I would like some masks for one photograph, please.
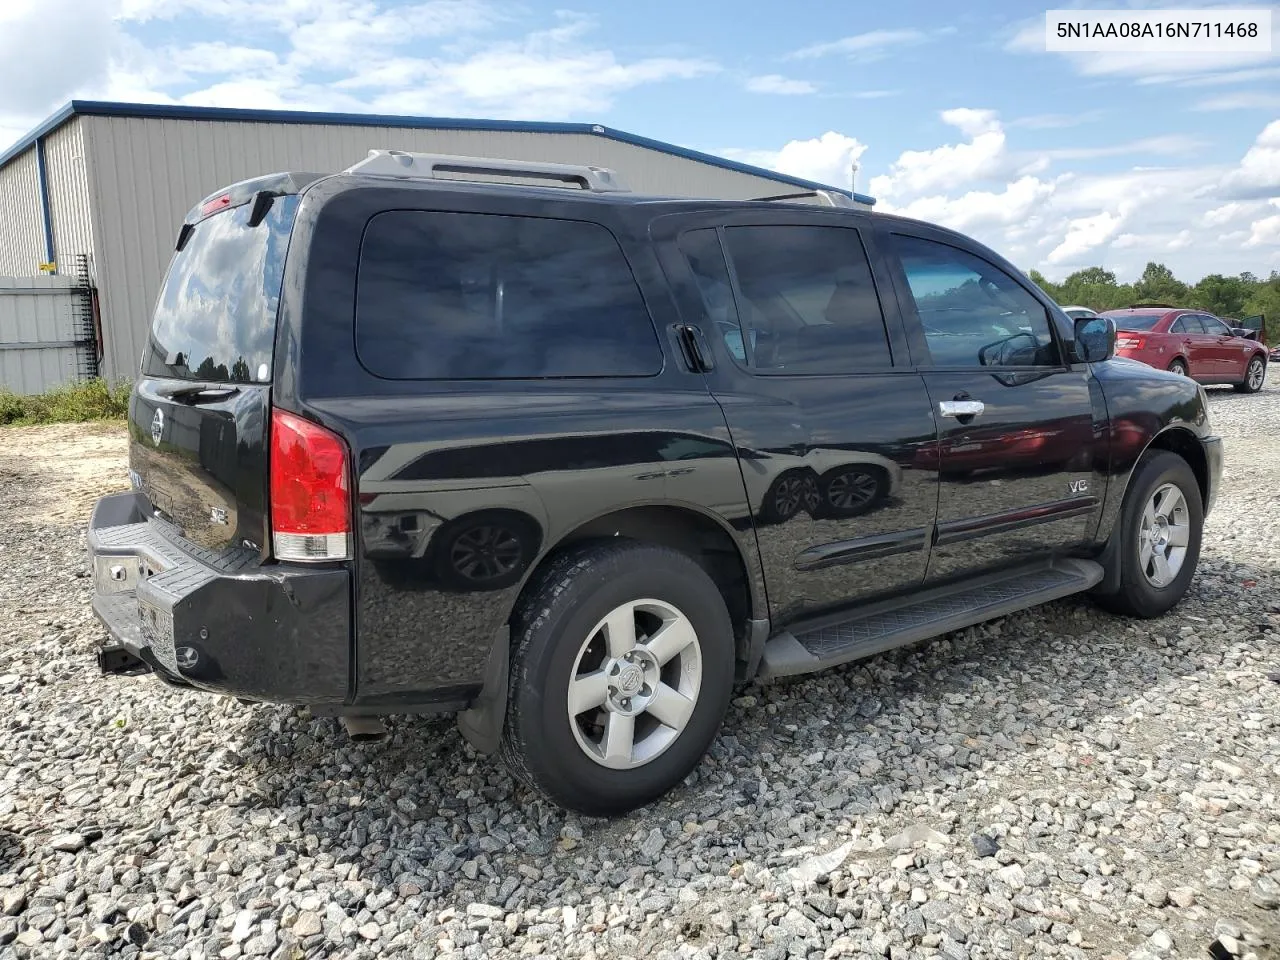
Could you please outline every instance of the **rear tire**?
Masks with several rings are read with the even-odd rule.
[[[518,779],[556,804],[595,817],[621,814],[651,802],[681,782],[698,763],[717,734],[728,705],[734,676],[735,648],[732,624],[720,591],[704,570],[685,554],[663,547],[626,540],[575,548],[555,560],[521,600],[512,621],[512,657],[508,705],[500,756]]]
[[[1168,368],[1169,372],[1182,376],[1188,376],[1188,369],[1185,361],[1179,358],[1172,361]]]
[[[1260,355],[1255,355],[1250,361],[1243,380],[1234,386],[1237,392],[1248,394],[1260,392],[1266,377],[1266,360]]]
[[[1111,562],[1120,564],[1120,587],[1116,593],[1094,597],[1098,604],[1111,612],[1147,619],[1162,615],[1182,600],[1196,571],[1202,540],[1203,510],[1200,490],[1194,474],[1185,460],[1171,452],[1158,450],[1145,452],[1134,469],[1114,536],[1120,537]]]

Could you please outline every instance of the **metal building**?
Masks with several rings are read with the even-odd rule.
[[[5,343],[5,295],[0,292],[0,352],[19,350],[21,377],[14,374],[13,358],[0,366],[0,385],[30,393],[95,370],[109,379],[134,376],[145,343],[151,310],[183,216],[202,198],[232,182],[280,170],[339,171],[364,158],[373,148],[597,165],[614,169],[633,191],[667,196],[742,199],[834,188],[597,125],[187,107],[72,101],[0,156],[0,277],[21,278],[54,272],[63,276],[87,268],[94,287],[91,322],[81,325],[81,341],[68,341],[63,330],[41,330],[37,339]],[[51,367],[44,350],[65,350],[74,343],[80,356]],[[866,206],[872,199],[840,190]]]

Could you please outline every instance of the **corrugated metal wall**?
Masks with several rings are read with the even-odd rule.
[[[94,254],[92,218],[84,138],[84,117],[74,117],[45,139],[45,159],[56,260],[60,274],[71,274],[76,254]]]
[[[617,170],[635,192],[737,199],[788,192],[793,189],[778,181],[713,166],[599,136],[498,131],[430,130],[376,127],[97,117],[78,117],[89,152],[91,192],[96,201],[93,228],[105,343],[104,374],[109,377],[134,376],[145,343],[151,310],[182,218],[196,202],[225,185],[245,178],[283,170],[335,172],[363,158],[373,148],[602,165]]]
[[[45,260],[44,234],[40,200],[37,153],[34,146],[0,170],[0,276],[33,276],[39,273],[39,264]]]
[[[59,276],[0,277],[0,385],[16,393],[39,393],[64,383],[78,379],[80,351],[73,343],[79,336],[77,313],[78,294],[74,278]]]

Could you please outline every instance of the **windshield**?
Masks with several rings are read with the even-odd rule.
[[[277,309],[282,285],[284,258],[299,197],[293,195],[276,198],[262,223],[249,226],[253,204],[245,204],[215,215],[195,225],[184,246],[173,257],[155,312],[143,372],[150,376],[222,382],[268,382],[270,378]]]
[[[1103,314],[1114,320],[1118,329],[1122,330],[1137,331],[1150,330],[1162,319],[1163,314],[1109,314]]]

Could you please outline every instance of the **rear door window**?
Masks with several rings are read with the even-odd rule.
[[[284,261],[299,197],[291,195],[275,198],[264,220],[255,226],[248,225],[253,203],[223,211],[195,224],[180,250],[175,253],[158,300],[142,370],[148,376],[237,383],[269,382]]]
[[[1183,322],[1185,332],[1197,335],[1202,335],[1206,332],[1199,315],[1185,315],[1180,318]]]
[[[734,359],[761,374],[842,374],[890,367],[892,362],[882,309],[859,232],[845,227],[790,225],[729,226],[723,230],[724,245],[736,279],[736,298],[714,230],[696,230],[682,236],[680,246],[696,278],[707,316],[715,323]]]
[[[652,376],[662,371],[663,359],[657,336],[633,274],[616,240],[605,227],[591,222],[480,214],[392,210],[375,216],[368,224],[361,247],[356,302],[356,349],[361,362],[372,374],[389,379],[502,379]]]

